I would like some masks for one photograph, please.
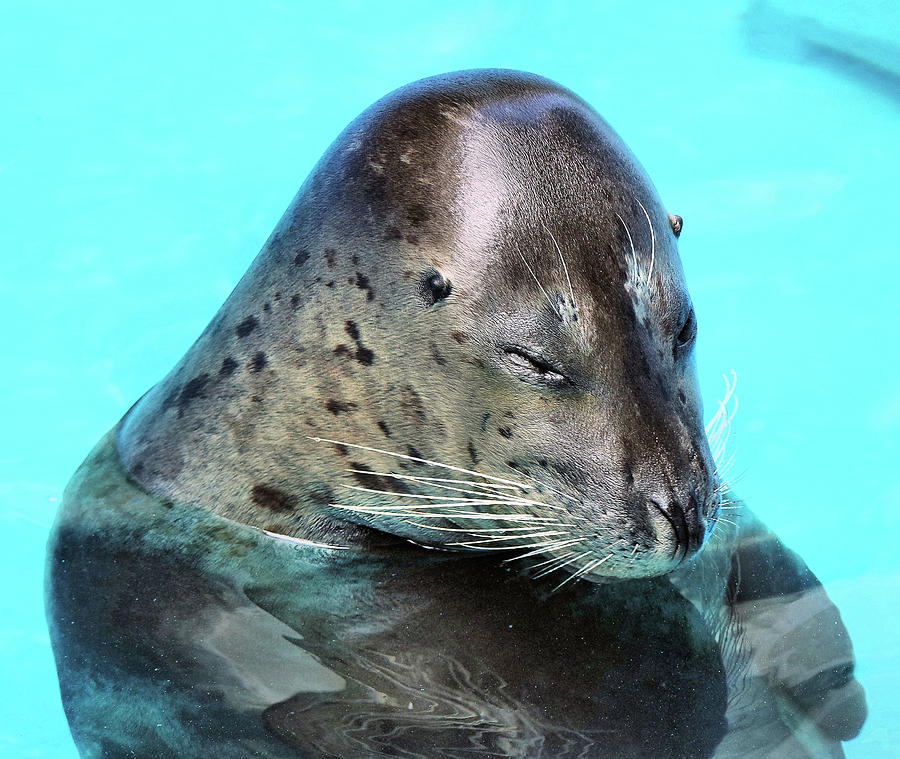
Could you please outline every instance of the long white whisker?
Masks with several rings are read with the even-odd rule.
[[[381,508],[370,508],[334,503],[330,503],[330,507],[352,512],[382,516],[393,516],[405,518],[465,519],[489,521],[532,522],[548,525],[557,524],[548,518],[534,516],[526,514],[499,514],[479,512],[455,512],[451,511],[431,513],[426,513],[407,510],[386,511]]]
[[[472,541],[466,542],[462,541],[445,544],[449,546],[459,546],[469,548],[476,550],[493,551],[507,551],[534,548],[541,552],[545,552],[552,543],[546,540],[526,544],[502,545],[487,544],[483,541]]]
[[[531,486],[471,470],[456,466],[433,461],[417,457],[372,447],[329,439],[310,436],[309,439],[317,443],[325,443],[359,449],[425,464],[427,465],[463,473],[526,490],[532,489]]]
[[[534,280],[553,310],[561,320],[563,318],[556,305],[550,298],[548,294],[537,278],[534,272],[522,253],[517,249],[518,254]]]
[[[480,499],[471,499],[490,503],[523,506],[529,505],[543,507],[554,507],[553,505],[519,496],[515,496],[482,491],[478,491],[437,484],[432,484],[431,487],[480,496]],[[345,488],[365,492],[378,493],[399,497],[438,500],[450,502],[460,500],[466,500],[458,497],[404,493],[359,487],[343,484],[339,485]],[[344,471],[366,475],[390,477],[397,479],[405,479],[404,477],[390,473],[351,469]]]
[[[505,535],[486,538],[479,540],[473,540],[454,542],[448,542],[447,545],[464,545],[468,546],[484,544],[489,544],[536,537],[547,537],[568,534],[564,531],[557,530],[555,531],[546,531],[523,535]],[[513,548],[532,547],[529,546],[514,545],[508,547]]]
[[[531,565],[530,569],[536,569],[539,567],[545,566],[549,564],[562,561],[576,553],[573,551],[569,551],[561,555],[554,555],[549,558]],[[586,553],[582,555],[588,555]]]
[[[553,488],[537,478],[519,471],[506,464],[506,466],[509,470],[514,472],[518,475],[530,481],[535,484],[528,486],[534,490],[539,490],[539,488],[543,488],[557,496],[570,500],[576,503],[580,503],[579,499],[575,497]],[[552,504],[541,504],[553,508],[564,510],[560,507]]]
[[[461,532],[469,534],[475,537],[487,537],[486,533],[492,533],[496,532],[511,533],[535,529],[534,525],[522,527],[471,528],[460,528],[442,527],[427,525],[411,521],[407,522],[412,526],[422,527],[430,530],[450,532]],[[542,527],[563,526],[563,523],[548,523],[540,525]]]
[[[652,287],[651,286],[655,260],[655,234],[650,217],[646,209],[638,198],[637,201],[645,215],[646,216],[651,233],[651,259],[647,281],[648,288]]]
[[[636,273],[639,267],[636,251],[630,231],[627,225],[621,216],[617,212],[613,212],[622,225],[626,233],[630,245],[632,257],[632,265]]]
[[[615,554],[609,554],[604,558],[590,562],[571,575],[566,579],[554,588],[552,592],[556,592],[557,591],[566,584],[571,581],[577,579],[591,571],[612,557]]]
[[[574,538],[567,540],[562,540],[532,551],[507,559],[506,561],[509,562],[520,560],[531,556],[549,551],[562,549],[574,545],[583,541],[583,538]]]
[[[337,484],[341,488],[358,492],[387,495],[393,498],[398,498],[420,500],[426,500],[430,502],[429,506],[445,506],[454,507],[460,505],[517,505],[517,502],[492,498],[466,498],[457,496],[402,493],[342,484]],[[371,508],[397,508],[394,506],[371,506]]]
[[[560,247],[555,237],[548,227],[541,221],[542,226],[548,234],[553,242],[562,264],[568,285],[571,300],[573,308],[576,306],[574,292],[567,265]]]
[[[539,579],[556,571],[557,571],[570,564],[576,562],[590,554],[590,552],[586,551],[556,565],[549,566],[537,574],[534,575],[532,579]],[[567,557],[570,554],[566,554]]]

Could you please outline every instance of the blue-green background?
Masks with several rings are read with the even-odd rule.
[[[846,3],[807,0],[553,3],[196,3],[0,2],[0,423],[0,757],[75,757],[60,704],[42,606],[43,544],[63,487],[94,441],[181,356],[237,282],[317,158],[346,123],[375,99],[408,81],[451,69],[491,66],[527,69],[558,80],[586,98],[611,122],[645,165],[669,208],[686,218],[680,247],[700,322],[699,364],[708,410],[723,389],[722,372],[737,371],[740,408],[735,423],[737,489],[826,582],[854,638],[872,715],[861,737],[847,747],[849,757],[894,757],[900,740],[900,551],[900,339],[898,215],[900,196],[900,3],[868,0]]]

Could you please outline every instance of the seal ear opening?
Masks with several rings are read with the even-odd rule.
[[[423,276],[420,282],[419,294],[426,306],[432,306],[450,296],[452,289],[451,283],[441,273],[434,269],[429,269]]]
[[[673,232],[676,238],[680,237],[681,232],[683,227],[683,221],[682,217],[673,214],[669,214],[668,218]]]

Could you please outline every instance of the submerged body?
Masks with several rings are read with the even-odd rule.
[[[144,396],[90,457],[69,488],[51,544],[49,610],[67,713],[84,756],[377,756],[742,756],[840,756],[839,741],[856,733],[864,716],[864,700],[852,676],[852,652],[836,611],[806,567],[729,498],[704,432],[692,356],[696,323],[675,247],[682,221],[665,213],[647,177],[614,132],[583,102],[551,81],[516,72],[478,71],[432,78],[392,93],[353,122],[320,161],[247,274],[205,332],[167,378]]]

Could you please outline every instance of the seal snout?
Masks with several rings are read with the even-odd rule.
[[[646,498],[651,510],[658,512],[668,525],[675,540],[673,558],[677,557],[680,551],[682,561],[697,553],[705,541],[707,532],[705,520],[701,516],[696,497],[692,494],[683,499],[672,498],[662,494]]]

